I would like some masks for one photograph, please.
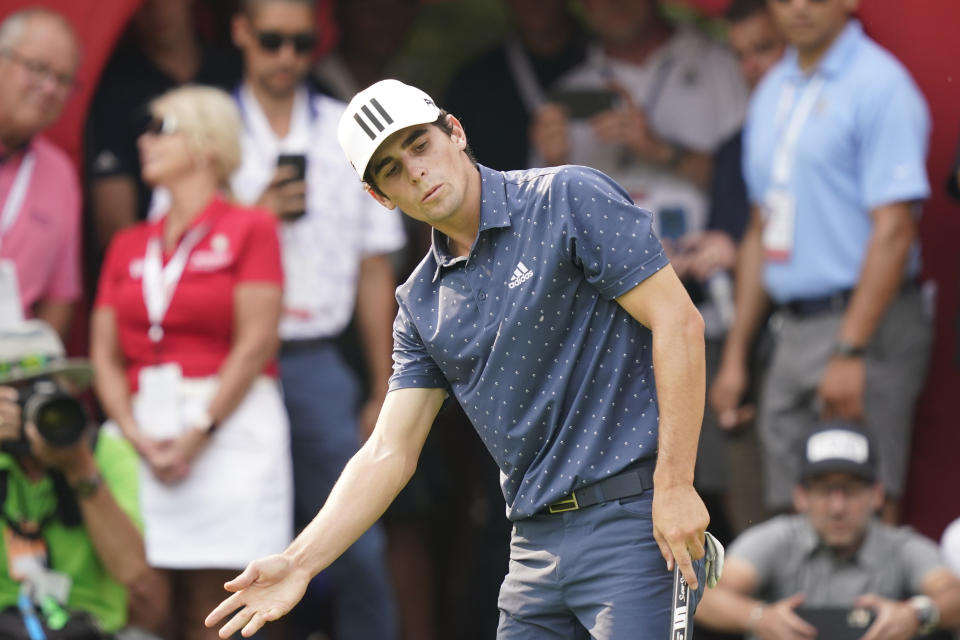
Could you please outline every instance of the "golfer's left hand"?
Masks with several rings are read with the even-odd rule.
[[[654,537],[666,562],[668,571],[672,571],[677,565],[690,588],[696,590],[699,585],[692,561],[703,557],[705,552],[704,547],[705,531],[709,522],[709,515],[703,502],[691,484],[690,485],[658,486],[654,488],[652,512]]]

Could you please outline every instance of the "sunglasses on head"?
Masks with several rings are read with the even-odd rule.
[[[257,39],[260,47],[266,51],[273,52],[277,52],[288,42],[293,46],[294,50],[297,54],[305,54],[311,52],[314,48],[317,40],[316,35],[312,32],[303,32],[292,34],[287,34],[276,31],[261,31],[257,33]]]
[[[171,116],[157,117],[155,116],[150,119],[145,128],[145,132],[154,135],[166,135],[176,133],[179,129],[175,118]]]

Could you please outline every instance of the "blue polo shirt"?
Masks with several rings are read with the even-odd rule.
[[[907,71],[892,55],[866,36],[858,21],[850,20],[815,70],[824,77],[824,85],[800,133],[787,190],[796,198],[796,221],[794,246],[790,259],[783,262],[766,261],[764,273],[765,288],[776,302],[824,296],[856,286],[872,230],[871,210],[886,204],[923,199],[930,195],[925,166],[930,125],[926,103]],[[759,85],[751,101],[744,132],[744,174],[751,202],[761,204],[771,184],[775,150],[811,78],[798,67],[796,50],[791,48]],[[907,267],[909,275],[917,272],[920,258],[915,246]]]
[[[606,175],[583,166],[500,173],[481,166],[481,210],[478,236],[467,256],[454,257],[447,251],[446,237],[434,230],[432,249],[397,293],[399,309],[394,328],[394,371],[389,388],[447,388],[455,395],[499,467],[508,517],[515,520],[531,515],[574,490],[619,472],[633,462],[656,457],[658,416],[652,365],[651,333],[624,311],[615,300],[669,263],[651,229],[652,214],[635,206],[626,193]]]

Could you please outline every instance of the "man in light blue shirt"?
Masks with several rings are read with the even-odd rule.
[[[744,172],[754,217],[740,250],[736,318],[725,345],[724,360],[709,399],[720,415],[734,411],[746,385],[746,350],[769,301],[776,305],[777,343],[761,400],[760,427],[765,456],[767,506],[774,510],[789,510],[796,466],[791,454],[819,416],[863,421],[878,442],[888,518],[896,520],[898,499],[902,492],[914,403],[922,385],[929,353],[931,327],[922,312],[918,288],[917,203],[929,195],[925,166],[930,118],[923,98],[902,64],[864,34],[848,0],[768,0],[774,16],[792,47],[759,85],[752,99],[744,132]]]

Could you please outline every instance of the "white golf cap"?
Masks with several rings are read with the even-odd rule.
[[[388,79],[377,82],[354,96],[340,120],[338,127],[338,141],[351,164],[362,180],[370,159],[380,145],[391,135],[397,131],[410,126],[434,122],[440,115],[441,111],[427,94],[419,89],[393,79]]]

